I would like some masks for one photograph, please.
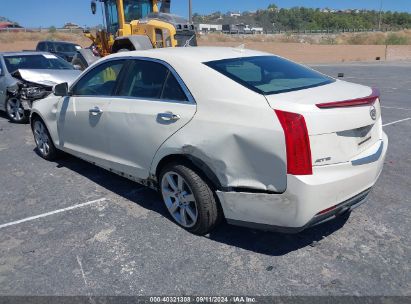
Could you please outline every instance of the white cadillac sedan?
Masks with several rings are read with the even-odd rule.
[[[171,216],[180,226],[195,234],[207,234],[224,218],[231,224],[285,232],[297,232],[349,212],[364,201],[381,173],[388,144],[387,135],[383,132],[378,91],[368,87],[337,80],[277,56],[244,49],[199,47],[195,48],[173,48],[121,53],[105,57],[86,70],[69,88],[66,84],[57,85],[50,96],[35,103],[31,115],[31,124],[38,150],[44,159],[53,160],[61,150],[159,191]]]

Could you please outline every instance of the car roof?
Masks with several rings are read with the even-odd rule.
[[[263,56],[272,55],[272,54],[241,48],[219,47],[178,47],[176,48],[163,48],[138,51],[124,52],[115,54],[110,56],[111,58],[116,57],[145,57],[163,60],[170,63],[181,62],[181,61],[188,62],[188,61],[200,63],[219,60],[243,57]]]
[[[0,52],[0,55],[7,56],[19,56],[40,55],[52,55],[52,54],[48,52],[30,51],[21,51],[17,52]]]
[[[79,44],[71,42],[63,41],[46,40],[44,40],[42,41],[37,42],[40,43],[45,43],[43,42],[50,43],[66,44],[73,45],[79,45]]]

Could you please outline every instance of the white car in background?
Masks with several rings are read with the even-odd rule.
[[[50,96],[34,104],[31,116],[31,124],[37,146],[43,158],[50,160],[56,157],[58,150],[64,151],[111,171],[160,191],[167,209],[178,224],[194,234],[206,234],[212,230],[223,216],[232,224],[286,232],[297,232],[350,211],[363,202],[380,175],[389,141],[382,128],[379,94],[371,88],[334,79],[282,58],[265,53],[243,49],[198,47],[192,48],[159,49],[115,54],[98,61],[81,75],[69,89],[66,83],[57,85]]]

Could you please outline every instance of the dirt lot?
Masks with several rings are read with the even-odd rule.
[[[298,43],[283,43],[261,42],[251,42],[245,44],[245,48],[253,49],[276,54],[299,62],[310,63],[328,63],[339,62],[362,61],[374,61],[378,56],[381,60],[385,60],[385,46],[375,45],[314,45]],[[233,47],[240,46],[238,42],[200,42],[200,45],[215,46],[229,46]],[[409,55],[411,58],[411,47],[409,47]],[[399,53],[406,53],[408,52],[399,51]]]
[[[242,44],[247,48],[259,50],[279,55],[299,62],[308,63],[339,63],[344,62],[375,61],[378,56],[382,60],[411,60],[411,45],[398,45],[385,47],[385,45],[346,45],[342,44],[332,45],[327,45],[291,42],[280,42],[276,40],[270,39],[270,36],[249,36],[245,38],[233,36],[228,39],[220,39],[225,41],[218,41],[219,39],[210,39],[210,37],[199,37],[199,46],[223,46],[236,47]],[[34,50],[38,41],[48,39],[71,41],[79,44],[84,47],[90,45],[90,41],[80,33],[76,34],[64,33],[0,33],[0,51]]]
[[[85,47],[89,46],[91,43],[91,41],[80,33],[58,33],[36,32],[29,33],[19,32],[14,33],[10,32],[0,32],[0,52],[9,51],[34,50],[36,47],[38,42],[42,40],[57,40],[73,42]]]

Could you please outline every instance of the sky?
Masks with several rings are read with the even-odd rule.
[[[61,27],[67,22],[72,22],[84,26],[90,26],[102,24],[102,19],[101,14],[92,15],[90,11],[90,0],[0,0],[0,15],[9,19],[17,22],[26,27],[48,27],[52,26]],[[225,12],[230,11],[252,11],[267,8],[269,4],[273,3],[282,8],[289,8],[295,6],[301,6],[317,8],[323,8],[327,7],[337,9],[346,9],[350,8],[357,9],[370,9],[379,10],[381,0],[192,0],[193,4],[193,11],[196,13],[205,14],[217,11]],[[411,0],[382,0],[384,10],[401,11],[411,12]],[[188,15],[188,0],[172,0],[172,13],[187,17]]]

